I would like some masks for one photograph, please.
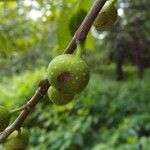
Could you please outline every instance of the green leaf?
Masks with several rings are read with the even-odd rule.
[[[59,49],[62,51],[65,49],[68,43],[71,38],[69,28],[69,20],[70,18],[68,14],[72,13],[71,12],[67,10],[63,9],[59,10],[58,9],[57,20],[56,18],[57,32],[56,30],[57,34],[57,41]]]
[[[85,45],[86,49],[92,49],[93,50],[95,45],[95,41],[93,36],[92,35],[90,31],[86,39],[86,47]]]

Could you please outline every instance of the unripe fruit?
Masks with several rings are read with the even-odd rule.
[[[9,125],[10,119],[10,115],[11,117],[10,112],[6,107],[0,106],[0,132],[1,132]]]
[[[117,15],[117,10],[113,2],[111,1],[113,0],[108,0],[105,4],[100,12],[97,17],[93,24],[93,25],[96,29],[96,30],[100,31],[102,30],[106,30],[116,22],[118,14]]]
[[[86,86],[88,84],[90,75],[89,68],[85,62],[81,59],[74,55],[70,54],[64,54],[56,57],[51,61],[48,67],[47,74],[48,72],[48,79],[51,85],[57,90],[65,94],[69,94],[73,95],[81,92]]]
[[[87,12],[81,9],[79,10],[74,14],[73,15],[71,18],[69,26],[69,27],[70,30],[72,37],[82,22],[85,17],[87,13]]]
[[[72,95],[67,94],[63,94],[63,93],[58,91],[54,88],[51,86],[48,90],[48,96],[51,101],[57,105],[64,105],[68,103],[72,100],[74,96]]]
[[[18,130],[13,132],[8,138],[3,145],[4,149],[5,150],[26,150],[28,143],[28,139],[29,135],[28,130],[27,130],[23,128],[21,128],[18,132]]]

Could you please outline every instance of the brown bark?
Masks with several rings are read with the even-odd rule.
[[[123,80],[124,76],[123,71],[122,65],[123,67],[123,62],[121,58],[119,58],[116,62],[116,77],[118,81]]]
[[[137,70],[139,78],[142,79],[143,78],[144,70],[144,66],[143,61],[144,63],[143,57],[143,53],[142,44],[140,40],[139,36],[137,32],[133,32],[135,33],[131,33],[133,34],[131,35],[134,41],[134,52],[133,53],[136,65],[137,65]]]
[[[124,76],[123,70],[122,66],[123,68],[124,54],[124,49],[123,51],[121,46],[120,49],[118,46],[118,50],[115,57],[116,57],[116,78],[119,82],[119,80],[123,80]]]

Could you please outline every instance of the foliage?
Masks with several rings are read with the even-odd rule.
[[[85,48],[82,55],[90,67],[91,73],[91,78],[88,87],[83,91],[81,95],[77,95],[70,103],[64,106],[57,106],[48,100],[47,96],[41,101],[29,116],[23,126],[27,127],[30,131],[29,150],[45,150],[49,149],[56,150],[76,150],[80,149],[87,150],[148,150],[150,143],[150,109],[150,96],[149,92],[150,86],[150,69],[146,69],[143,80],[138,80],[134,65],[141,64],[146,68],[150,66],[149,60],[150,58],[150,31],[149,8],[150,0],[118,0],[118,13],[119,15],[117,23],[107,31],[102,32],[98,32],[92,27],[85,43]],[[25,0],[13,0],[0,1],[0,104],[12,109],[22,105],[29,100],[37,88],[40,80],[45,78],[46,68],[50,60],[55,56],[62,53],[72,37],[69,27],[72,18],[77,10],[88,12],[92,4],[93,0],[39,0],[35,1]],[[116,75],[115,75],[117,63],[124,64],[123,68],[125,79],[119,82],[116,81]],[[136,54],[140,54],[136,49],[140,47],[142,59],[138,59]],[[15,116],[11,118],[11,123],[17,117]]]
[[[41,68],[40,70],[36,70],[32,73],[29,71],[23,72],[17,76],[15,75],[11,76],[8,81],[8,77],[6,77],[0,78],[1,83],[0,86],[0,94],[1,92],[0,105],[6,104],[4,105],[8,107],[13,106],[19,106],[25,103],[35,91],[37,87],[40,80],[43,79],[46,71],[45,72],[45,68]]]
[[[149,102],[150,96],[149,94],[150,84],[149,72],[145,77],[143,81],[137,80],[127,79],[127,81],[121,82],[114,81],[110,78],[106,78],[104,68],[103,70],[103,75],[99,74],[93,74],[90,83],[84,92],[80,95],[76,96],[74,100],[68,104],[64,106],[57,106],[53,104],[47,97],[41,102],[30,116],[26,121],[25,124],[30,130],[30,140],[29,149],[46,149],[51,149],[55,150],[62,149],[70,149],[75,150],[80,148],[86,150],[90,149],[95,150],[111,148],[112,150],[121,149],[127,149],[135,150],[139,148],[139,147],[143,147],[143,150],[147,150],[150,140],[149,141],[150,128],[149,119],[150,121],[149,112]],[[18,85],[18,79],[22,78],[22,83],[25,83],[27,78],[31,77],[30,81],[34,80],[33,82],[40,80],[43,69],[33,72],[29,72],[22,74],[17,75],[14,80],[13,85],[17,87],[23,87]],[[16,97],[12,104],[12,99],[7,99],[7,101],[3,101],[3,105],[17,105],[23,102],[26,97],[30,97],[33,93],[28,91],[34,91],[36,86],[32,86],[33,89],[27,88],[31,90],[29,90]],[[3,85],[4,90],[4,87],[9,88],[5,78]],[[12,78],[7,78],[7,82],[12,82]],[[30,87],[30,82],[26,82],[26,87]],[[21,90],[17,88],[13,91],[16,93]],[[2,99],[6,100],[5,96],[1,94]],[[12,95],[12,93],[7,93],[8,97]],[[106,74],[109,69],[108,67],[106,70]],[[34,121],[34,125],[30,123]],[[129,71],[126,73],[131,74]]]

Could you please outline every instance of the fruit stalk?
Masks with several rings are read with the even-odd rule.
[[[84,44],[80,43],[77,43],[77,47],[76,56],[80,58],[82,53],[84,49]]]
[[[23,111],[26,107],[25,106],[21,106],[21,107],[11,110],[10,111],[11,116],[12,115],[18,112]]]

